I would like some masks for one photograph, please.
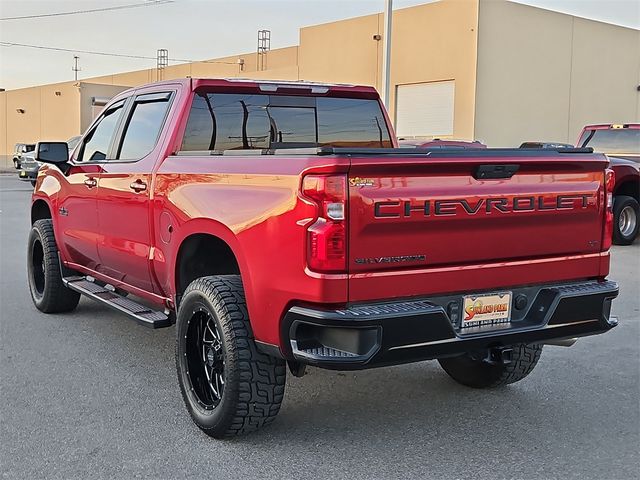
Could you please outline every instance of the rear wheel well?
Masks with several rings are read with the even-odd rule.
[[[640,202],[640,187],[637,181],[631,180],[622,183],[616,186],[614,192],[614,196],[623,195],[633,197],[636,201]]]
[[[31,222],[32,226],[37,220],[49,219],[53,219],[52,218],[51,212],[47,203],[43,200],[36,200],[32,206],[31,211]]]
[[[197,278],[213,275],[239,275],[240,271],[236,257],[228,244],[219,238],[208,234],[195,234],[186,238],[182,243],[178,252],[175,269],[176,293],[178,301],[189,284]]]

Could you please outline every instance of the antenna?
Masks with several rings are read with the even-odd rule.
[[[157,80],[159,81],[164,79],[164,74],[163,70],[168,66],[168,49],[157,49]]]
[[[82,70],[78,67],[79,56],[75,55],[74,56],[74,66],[72,67],[72,71],[74,71],[74,76],[76,82],[78,79],[78,72]]]
[[[260,71],[267,69],[267,53],[270,49],[270,38],[271,30],[258,30],[257,62],[257,70]]]

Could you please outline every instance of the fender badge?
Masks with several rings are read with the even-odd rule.
[[[357,177],[353,177],[355,178],[350,178],[349,181],[350,186],[355,187],[373,186],[374,184],[374,180],[372,179],[363,178]]]

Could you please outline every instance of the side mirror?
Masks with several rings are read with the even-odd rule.
[[[69,159],[69,154],[67,142],[39,142],[36,146],[36,151],[35,160],[39,162],[59,165],[67,163]]]

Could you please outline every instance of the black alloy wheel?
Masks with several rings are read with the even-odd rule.
[[[206,410],[213,410],[220,402],[224,393],[226,354],[219,330],[213,315],[208,310],[205,305],[199,305],[198,309],[194,312],[188,322],[185,353],[188,369],[186,373],[191,388],[198,403]]]

